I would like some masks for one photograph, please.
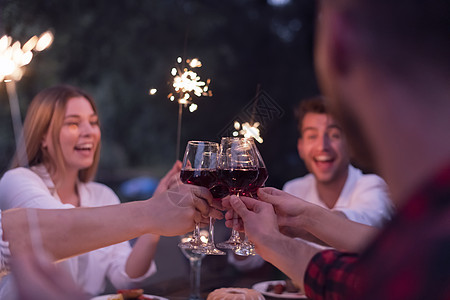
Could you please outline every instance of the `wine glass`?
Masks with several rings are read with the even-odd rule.
[[[253,139],[250,141],[254,151],[255,156],[258,161],[258,175],[255,181],[253,182],[244,190],[243,195],[257,199],[257,190],[261,187],[263,187],[265,183],[268,178],[268,172],[264,162],[260,153]],[[256,255],[254,244],[247,239],[249,238],[245,235],[244,241],[235,248],[233,250],[235,254],[243,256]]]
[[[248,186],[256,180],[258,173],[258,161],[255,157],[254,151],[250,141],[250,139],[244,138],[228,137],[224,137],[221,141],[219,157],[218,177],[220,181],[225,183],[229,188],[230,194],[238,195],[244,191]],[[217,244],[218,247],[226,249],[233,249],[242,242],[238,231],[233,229],[230,237],[227,241]],[[234,217],[234,222],[237,222],[237,216]]]
[[[192,184],[205,187],[209,189],[213,188],[216,184],[217,180],[217,167],[219,147],[217,143],[205,141],[189,141],[187,145],[183,161],[180,177],[183,183]],[[214,242],[214,219],[210,217],[209,232],[210,230],[210,237],[206,243],[202,242],[199,235],[199,224],[196,224],[194,229],[193,238],[189,241],[180,243],[178,247],[192,249],[198,252],[211,255],[225,255],[226,253],[216,248]]]
[[[184,256],[189,260],[190,266],[190,293],[189,300],[197,300],[201,299],[200,294],[200,280],[202,259],[205,257],[205,254],[194,253],[192,249],[184,248],[180,247],[181,250]],[[180,243],[189,243],[193,238],[192,232],[184,235],[180,236]],[[206,242],[208,233],[204,230],[201,230],[199,234],[200,234],[200,238]]]
[[[260,187],[264,187],[266,180],[267,182],[268,176],[268,172],[266,166],[260,153],[253,139],[251,139],[251,143],[254,150],[254,152],[258,161],[258,174],[257,179],[253,182],[244,190],[243,195],[246,196],[251,197],[256,199],[257,197],[257,191]]]

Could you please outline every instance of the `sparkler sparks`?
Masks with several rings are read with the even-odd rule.
[[[172,76],[174,77],[172,85],[175,91],[174,93],[169,93],[168,98],[172,101],[177,100],[179,104],[183,104],[185,107],[189,104],[189,110],[192,112],[198,108],[197,104],[193,103],[193,96],[199,97],[204,96],[212,96],[212,93],[209,87],[211,80],[207,78],[206,82],[202,81],[200,77],[197,73],[186,67],[182,68],[174,67],[171,71]],[[187,59],[186,62],[191,69],[200,68],[203,64],[196,58],[191,59]],[[177,61],[178,65],[183,63],[183,59],[178,56]]]
[[[33,51],[42,51],[50,46],[53,41],[53,34],[49,31],[48,31],[41,34],[39,38],[36,36],[31,37],[21,48],[21,43],[17,41],[13,43],[12,37],[6,35],[0,38],[0,81],[4,81],[6,85],[9,100],[14,133],[16,145],[16,153],[20,166],[27,166],[28,162],[25,146],[22,133],[22,123],[19,104],[15,82],[20,81],[23,75],[23,67],[31,62],[33,55]]]
[[[255,122],[252,126],[247,122],[240,124],[239,122],[235,121],[234,125],[235,131],[233,132],[233,136],[239,136],[239,134],[247,138],[253,137],[254,139],[260,143],[263,143],[263,140],[260,135],[260,130],[257,128],[261,125],[260,124],[259,122]]]
[[[51,45],[53,41],[53,35],[49,30],[40,35],[40,37],[34,36],[27,41],[22,47],[19,41],[12,43],[13,41],[11,37],[6,35],[0,38],[0,81],[19,81],[23,75],[23,71],[22,67],[29,64],[33,57],[33,51],[43,51]]]

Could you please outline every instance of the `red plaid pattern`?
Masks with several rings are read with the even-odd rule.
[[[376,241],[358,259],[356,255],[329,250],[319,253],[311,260],[305,275],[305,290],[308,298],[321,300],[330,299],[399,300],[407,299],[412,300],[426,299],[441,300],[450,300],[450,166],[441,172],[427,185],[414,194]]]
[[[331,299],[335,300],[342,299],[345,294],[348,287],[353,285],[354,278],[354,274],[353,270],[357,259],[357,254],[343,253],[333,250],[326,250],[314,256],[309,264],[305,278],[305,292],[308,298],[320,300]]]

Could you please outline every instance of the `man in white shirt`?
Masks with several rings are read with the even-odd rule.
[[[388,189],[384,180],[375,174],[365,174],[350,164],[350,151],[347,144],[346,138],[339,125],[330,114],[322,98],[314,97],[300,102],[297,113],[298,121],[298,127],[300,136],[297,143],[298,152],[310,173],[302,177],[288,181],[283,187],[284,191],[298,198],[330,210],[337,215],[358,223],[380,228],[391,218],[394,208],[388,194]],[[313,243],[311,245],[320,249],[328,245],[328,241],[321,240],[314,235],[302,228],[283,227],[279,230],[289,236],[302,238]],[[241,271],[251,270],[260,267],[264,262],[259,256],[252,259],[238,259],[234,256],[230,256],[228,261]],[[355,238],[356,242],[347,240],[334,244],[357,245],[353,250],[363,248],[361,244],[365,244],[374,236],[376,231],[358,227],[362,231]],[[340,223],[330,221],[330,216],[326,220],[335,225]],[[326,237],[336,235],[327,231]],[[329,223],[322,222],[325,227]]]
[[[356,222],[380,228],[390,219],[394,209],[392,202],[389,198],[387,186],[383,179],[373,174],[363,174],[361,170],[354,167],[350,164],[350,153],[345,135],[340,126],[330,114],[323,100],[319,96],[301,101],[297,112],[298,120],[298,127],[300,136],[297,143],[298,152],[310,173],[302,177],[288,181],[283,187],[284,191],[304,200],[329,209],[336,213]]]

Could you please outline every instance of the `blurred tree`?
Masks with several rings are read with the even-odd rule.
[[[59,1],[55,0],[0,0],[0,31],[24,42],[30,37],[51,28],[56,36],[52,47],[36,57],[27,68],[25,77],[18,83],[19,97],[23,114],[33,96],[43,88],[60,83],[77,85],[93,94],[99,107],[102,126],[102,158],[98,179],[111,182],[144,173],[159,177],[169,168],[175,157],[176,131],[178,106],[166,98],[171,89],[171,68],[176,65],[176,57],[198,57],[204,65],[199,71],[202,78],[212,78],[213,97],[197,99],[198,109],[195,113],[183,112],[182,149],[189,139],[218,140],[226,125],[231,123],[252,100],[258,84],[283,111],[283,115],[265,122],[261,131],[265,143],[259,146],[270,172],[269,185],[280,187],[284,182],[305,172],[296,152],[296,128],[292,110],[298,101],[317,92],[312,63],[312,34],[314,27],[314,0],[287,1],[285,6],[273,6],[262,0],[234,0],[226,1],[170,0],[163,1],[147,0],[122,1],[96,0]],[[4,85],[0,85],[0,150],[3,155],[0,160],[0,173],[6,170],[14,148],[14,141]],[[150,87],[158,88],[158,93],[153,96],[147,95]]]

